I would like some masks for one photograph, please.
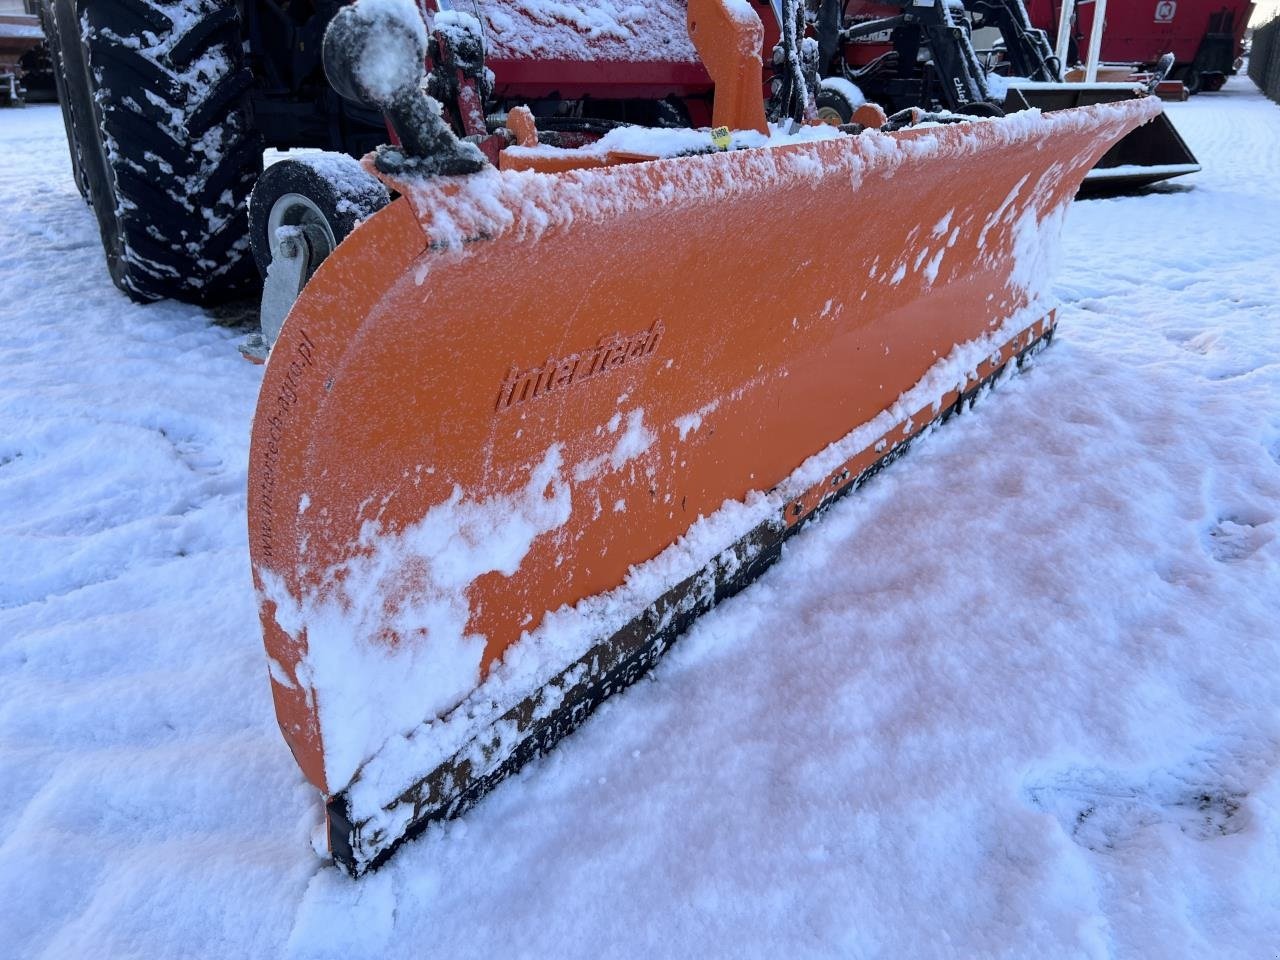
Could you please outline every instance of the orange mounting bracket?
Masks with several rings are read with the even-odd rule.
[[[742,0],[688,0],[687,17],[689,35],[714,84],[713,127],[725,126],[732,130],[753,130],[767,134],[762,91],[762,68],[763,26],[754,11]]]

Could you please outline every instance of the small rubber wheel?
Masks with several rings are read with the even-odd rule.
[[[852,103],[846,94],[835,88],[824,84],[819,90],[816,97],[816,109],[817,117],[822,123],[833,126],[838,126],[851,123],[855,111],[859,104]]]
[[[277,230],[285,226],[305,228],[311,243],[311,254],[308,276],[359,223],[385,206],[391,200],[387,188],[349,155],[333,153],[318,153],[282,160],[268,166],[255,185],[250,201],[250,241],[254,258],[260,272],[265,277],[278,241]]]

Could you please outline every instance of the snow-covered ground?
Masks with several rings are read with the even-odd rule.
[[[1050,352],[791,543],[782,565],[700,622],[646,681],[608,704],[580,731],[457,823],[430,831],[375,874],[355,883],[315,858],[308,841],[320,811],[275,728],[248,569],[244,497],[248,428],[261,372],[236,355],[237,319],[174,304],[132,306],[108,282],[91,214],[74,191],[57,108],[0,112],[0,740],[0,956],[29,957],[960,957],[1270,957],[1280,951],[1280,183],[1280,111],[1243,79],[1169,110],[1206,170],[1147,196],[1076,203],[1068,217],[1060,335]]]

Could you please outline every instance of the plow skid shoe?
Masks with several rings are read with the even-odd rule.
[[[1081,197],[1136,190],[1165,180],[1201,171],[1201,166],[1166,114],[1162,112],[1149,122],[1135,129],[1115,143],[1086,175],[1080,189]],[[1136,89],[1134,83],[1088,83],[1029,84],[1012,88],[1004,105],[1007,110],[1034,108],[1050,111],[1115,102],[1133,97]]]
[[[775,559],[786,536],[898,455],[918,432],[969,402],[975,391],[1052,334],[1052,309],[1043,296],[1062,218],[1083,177],[1110,145],[1160,109],[1154,100],[881,134],[820,134],[812,141],[554,174],[505,172],[392,184],[403,196],[364,223],[326,260],[291,311],[267,365],[253,431],[249,492],[251,552],[279,724],[302,770],[327,799],[330,850],[356,876],[428,823],[455,815],[581,722],[602,699],[637,679],[698,614],[748,583]]]

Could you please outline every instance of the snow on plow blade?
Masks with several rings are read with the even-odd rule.
[[[1084,175],[1111,144],[1160,109],[1155,99],[884,134],[880,132],[555,174],[502,172],[395,185],[404,195],[356,230],[322,266],[290,313],[267,367],[253,430],[249,494],[251,551],[279,724],[304,774],[326,796],[330,850],[356,876],[430,822],[455,815],[581,722],[602,699],[638,678],[699,613],[751,581],[777,557],[784,538],[904,450],[909,441],[1052,333],[1052,309],[1042,296],[1062,217]]]
[[[1169,179],[1200,171],[1201,166],[1166,114],[1162,112],[1149,122],[1135,129],[1113,145],[1085,177],[1079,193],[1085,196],[1136,189]],[[1041,83],[1011,82],[1004,106],[1007,112],[1030,107],[1050,111],[1114,102],[1134,97],[1140,90],[1139,86],[1129,82],[1079,83]]]

